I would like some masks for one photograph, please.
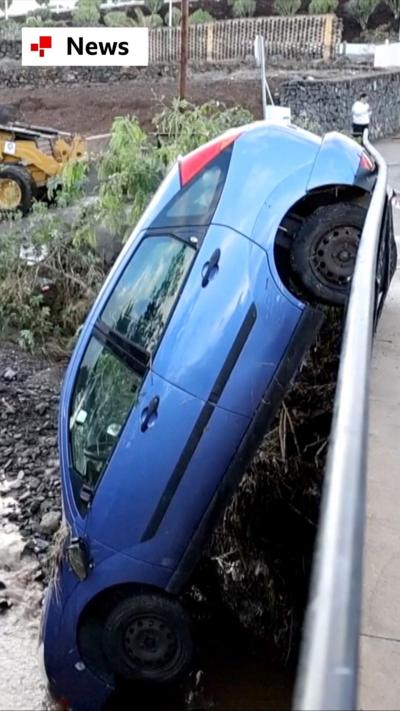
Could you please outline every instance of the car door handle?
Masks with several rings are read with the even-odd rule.
[[[218,270],[218,266],[221,254],[221,251],[218,247],[213,253],[208,261],[204,264],[202,272],[202,287],[207,286],[211,279],[214,277]]]
[[[157,396],[150,401],[146,408],[142,411],[141,416],[141,431],[144,432],[150,427],[152,426],[157,418],[158,414],[159,397]]]

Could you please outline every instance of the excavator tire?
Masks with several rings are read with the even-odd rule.
[[[35,185],[28,171],[23,167],[19,165],[11,165],[2,163],[0,166],[0,214],[14,212],[19,209],[24,216],[31,208],[33,199],[36,193]]]

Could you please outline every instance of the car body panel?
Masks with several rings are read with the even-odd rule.
[[[212,224],[209,229],[202,245],[202,254],[198,255],[163,338],[163,348],[158,349],[153,362],[153,370],[172,383],[203,400],[216,399],[216,382],[221,373],[227,380],[223,388],[218,388],[218,406],[249,417],[253,412],[285,349],[301,313],[302,305],[295,307],[290,304],[272,282],[266,253],[252,242],[230,229]],[[217,248],[220,252],[218,272],[206,286],[202,288],[202,276],[206,262]],[[193,329],[187,329],[188,320],[197,326]],[[255,312],[251,318],[251,308]],[[229,371],[224,375],[225,367]]]
[[[153,373],[149,373],[144,383],[137,407],[131,412],[118,445],[108,464],[106,471],[99,485],[87,516],[86,538],[94,539],[111,548],[153,564],[169,567],[175,565],[181,554],[181,540],[187,536],[185,520],[193,514],[192,508],[200,511],[207,506],[202,501],[200,487],[195,498],[191,495],[186,498],[186,490],[180,491],[179,478],[184,474],[191,482],[190,486],[195,488],[197,479],[203,476],[203,468],[193,456],[197,449],[204,450],[203,431],[207,427],[209,446],[213,448],[213,465],[216,472],[228,464],[231,453],[237,446],[248,423],[248,419],[224,411],[219,415],[213,409],[208,422],[203,423],[206,403],[177,388]],[[146,530],[161,500],[165,501],[165,509],[177,489],[177,506],[182,512],[182,519],[165,527],[163,539],[153,544],[142,542]],[[158,415],[156,421],[145,432],[141,432],[141,414],[146,405],[153,397],[159,397]],[[194,439],[196,431],[198,440],[192,453],[186,449],[187,442]]]
[[[332,132],[325,135],[318,152],[307,186],[307,191],[327,185],[353,185],[359,166],[363,148],[354,141],[346,136],[337,132]],[[340,160],[337,159],[340,152]]]
[[[320,138],[295,127],[282,127],[263,123],[239,137],[234,144],[229,171],[222,196],[213,218],[213,223],[230,226],[245,235],[250,236],[259,211],[273,189],[295,170],[307,165],[310,173],[321,143]]]

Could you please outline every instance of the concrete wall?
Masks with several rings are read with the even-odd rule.
[[[341,80],[316,80],[294,81],[285,83],[280,86],[280,103],[291,108],[293,121],[308,119],[319,124],[324,132],[331,130],[351,131],[351,108],[354,101],[361,93],[367,93],[372,111],[370,133],[373,138],[388,136],[400,131],[400,70],[389,71],[382,73],[374,73]]]

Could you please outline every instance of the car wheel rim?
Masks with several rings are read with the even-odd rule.
[[[319,239],[314,248],[311,257],[311,266],[315,277],[326,286],[334,287],[344,289],[349,285],[353,274],[356,256],[361,233],[361,229],[351,226],[338,227],[326,233]]]
[[[123,646],[130,662],[141,669],[156,670],[166,667],[176,655],[178,647],[176,636],[173,630],[165,621],[154,616],[145,616],[141,617],[137,617],[130,621],[126,628],[123,639]]]
[[[3,178],[4,179],[0,179],[0,209],[6,210],[10,210],[15,209],[20,205],[22,198],[22,193],[21,189],[19,185],[15,180]]]

